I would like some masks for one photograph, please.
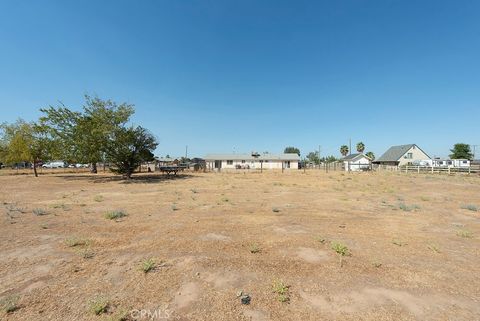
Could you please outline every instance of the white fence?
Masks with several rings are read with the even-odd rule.
[[[435,173],[454,174],[458,173],[469,174],[475,174],[480,173],[480,166],[460,167],[440,167],[414,166],[410,165],[406,166],[397,166],[379,165],[376,169],[379,171],[390,171],[408,173],[429,173],[433,174]]]

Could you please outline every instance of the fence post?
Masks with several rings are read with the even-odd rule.
[[[433,164],[432,163],[431,170],[432,175],[434,172]]]
[[[408,165],[406,165],[405,168],[405,173],[408,173]]]
[[[448,173],[450,176],[450,167],[448,167]]]
[[[417,166],[417,172],[420,173],[420,166]]]

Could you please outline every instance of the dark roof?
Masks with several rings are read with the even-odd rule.
[[[354,153],[356,154],[351,154],[341,159],[341,160],[346,161],[353,161],[361,157],[366,157],[364,158],[371,159],[362,153]]]
[[[391,146],[382,156],[375,160],[375,162],[390,162],[399,161],[404,154],[413,147],[415,146],[421,150],[416,144],[409,144],[405,145]],[[427,157],[428,155],[424,152]]]

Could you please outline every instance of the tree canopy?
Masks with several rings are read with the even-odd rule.
[[[364,152],[365,148],[365,144],[362,142],[358,142],[356,146],[357,152],[362,153]]]
[[[454,145],[453,149],[450,150],[452,154],[450,154],[450,158],[453,159],[465,159],[472,160],[474,156],[472,152],[469,144],[462,143],[458,143]]]
[[[316,152],[310,152],[307,156],[308,161],[318,165],[320,163],[320,159],[319,156],[318,151],[314,151]]]
[[[294,153],[298,155],[299,157],[300,155],[300,149],[297,148],[292,146],[291,146],[284,148],[284,153]]]
[[[39,161],[49,158],[51,155],[55,154],[56,145],[48,130],[44,126],[31,122],[27,122],[21,119],[18,120],[18,121],[12,124],[7,124],[5,123],[0,126],[1,132],[2,158],[7,163],[18,163],[26,161],[31,162],[32,164],[35,176],[38,176],[36,168]]]
[[[341,155],[345,157],[349,152],[349,147],[347,145],[343,145],[340,147],[340,151]]]
[[[123,175],[127,178],[130,178],[135,169],[145,161],[151,161],[155,158],[152,152],[158,145],[154,136],[149,131],[142,127],[138,126],[139,127],[121,127],[115,130],[109,138],[106,144],[106,159],[114,165],[112,171]]]
[[[373,152],[370,151],[366,153],[365,156],[369,157],[372,161],[375,160],[375,156]]]

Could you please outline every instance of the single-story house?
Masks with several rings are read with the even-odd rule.
[[[250,154],[209,154],[204,157],[207,169],[213,170],[228,169],[298,169],[299,167],[300,158],[296,153],[273,154],[265,153],[261,154],[253,152]]]
[[[363,154],[364,153],[357,153],[355,154],[351,154],[341,159],[342,162],[343,160],[343,164],[345,171],[363,171],[370,170],[371,168],[371,159]]]
[[[410,144],[406,145],[391,146],[382,156],[372,162],[375,164],[386,165],[399,166],[412,164],[419,161],[431,160],[431,157],[426,154],[420,147],[415,144]]]

